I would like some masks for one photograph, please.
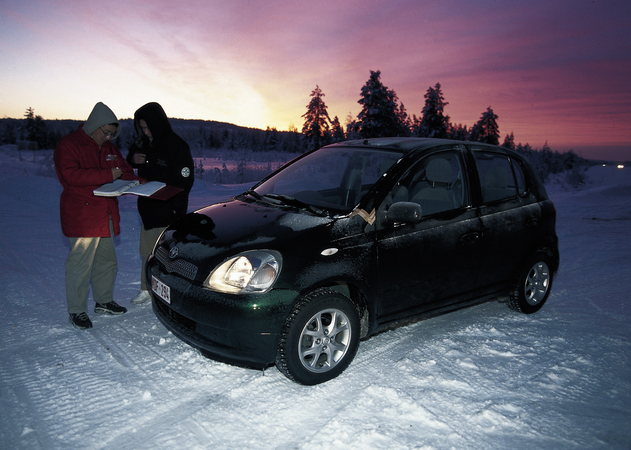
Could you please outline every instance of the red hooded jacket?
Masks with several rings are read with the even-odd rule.
[[[120,168],[123,173],[121,178],[125,180],[140,180],[115,145],[107,140],[100,148],[80,125],[79,129],[62,138],[56,147],[54,153],[54,161],[57,175],[63,187],[60,202],[60,215],[63,234],[68,237],[110,237],[109,220],[111,215],[116,236],[120,233],[120,217],[117,198],[94,196],[93,190],[104,184],[113,181],[112,168]]]

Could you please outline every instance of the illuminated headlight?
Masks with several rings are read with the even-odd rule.
[[[215,291],[234,294],[257,293],[265,293],[269,291],[278,277],[282,264],[282,259],[279,252],[268,250],[256,250],[242,253],[229,259],[214,269],[204,282],[203,286]]]

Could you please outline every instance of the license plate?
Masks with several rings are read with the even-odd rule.
[[[152,291],[159,297],[167,303],[170,304],[171,302],[170,287],[152,275],[151,285],[152,287]]]

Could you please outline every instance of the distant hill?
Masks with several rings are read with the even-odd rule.
[[[212,149],[217,148],[238,149],[254,151],[277,151],[295,153],[300,153],[305,150],[302,147],[302,135],[296,131],[278,131],[274,129],[265,130],[240,126],[224,122],[193,119],[170,118],[169,120],[174,130],[194,149]],[[77,129],[85,121],[81,120],[63,119],[43,120],[43,129],[36,138],[28,139],[24,129],[24,119],[2,118],[0,122],[0,144],[14,144],[20,141],[36,140],[41,148],[54,148],[59,139]],[[133,142],[135,138],[135,132],[133,126],[133,119],[127,118],[119,120],[123,126],[122,131],[116,142],[121,149],[127,149]]]

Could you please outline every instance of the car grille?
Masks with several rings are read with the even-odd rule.
[[[166,271],[170,273],[175,273],[190,280],[194,280],[196,276],[198,269],[196,265],[180,259],[172,260],[168,257],[168,253],[166,249],[162,247],[158,247],[155,254],[156,257]]]

